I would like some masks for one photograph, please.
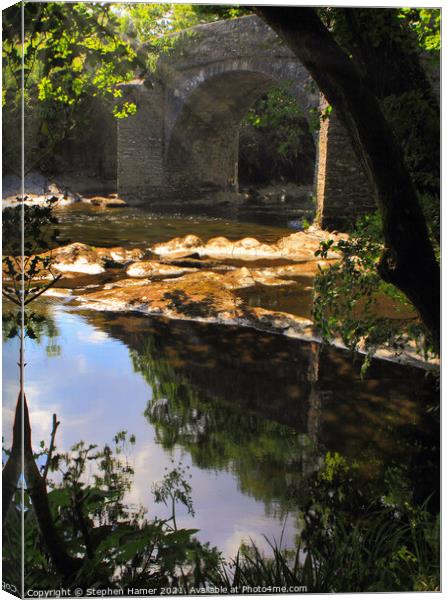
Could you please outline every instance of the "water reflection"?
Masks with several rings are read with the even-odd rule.
[[[265,503],[268,508],[280,506],[285,510],[299,498],[302,481],[318,468],[326,451],[337,452],[358,464],[364,479],[380,481],[388,467],[396,464],[418,472],[417,491],[432,487],[436,477],[437,425],[426,409],[437,397],[434,381],[421,370],[382,361],[374,361],[365,378],[360,378],[360,365],[355,365],[347,352],[246,329],[148,319],[144,317],[89,313],[85,318],[129,346],[134,367],[151,386],[152,394],[144,415],[155,428],[157,439],[168,451],[179,445],[191,455],[194,464],[203,469],[228,470],[236,475],[242,491]],[[431,455],[431,469],[427,463],[425,476],[416,466],[428,458],[427,453]]]
[[[144,316],[87,312],[69,312],[42,302],[52,324],[34,341],[28,340],[27,389],[35,444],[48,437],[53,412],[62,421],[57,444],[65,450],[81,439],[101,445],[123,428],[136,435],[134,484],[127,501],[146,505],[150,516],[156,513],[150,494],[151,481],[160,479],[172,456],[192,465],[195,526],[201,530],[201,539],[217,545],[228,555],[235,555],[242,538],[262,541],[262,534],[279,539],[284,517],[290,513],[284,544],[292,546],[296,530],[295,511],[305,503],[306,480],[322,466],[326,452],[337,452],[358,464],[360,476],[367,482],[375,482],[379,491],[387,470],[395,466],[407,470],[417,494],[423,500],[436,486],[438,475],[438,429],[426,407],[438,398],[434,384],[420,370],[374,361],[365,379],[360,378],[359,369],[346,352],[247,329],[148,318]],[[13,340],[6,343],[6,366],[12,367],[15,357]],[[54,340],[62,352],[43,352],[50,338]],[[180,526],[191,526],[188,515],[179,515]],[[12,368],[6,386],[13,387]]]

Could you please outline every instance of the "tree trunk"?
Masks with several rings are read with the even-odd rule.
[[[354,148],[376,193],[377,202],[382,215],[385,249],[378,268],[380,276],[400,289],[414,305],[431,335],[434,347],[439,350],[440,332],[440,273],[423,215],[409,174],[403,160],[402,151],[382,112],[377,99],[366,84],[353,62],[339,47],[328,30],[323,25],[312,8],[265,7],[261,6],[255,10],[278,34],[287,44],[308,70],[324,95],[336,111],[340,120],[345,126]]]
[[[345,24],[343,40],[355,63],[362,73],[369,88],[380,101],[391,97],[392,102],[387,104],[386,116],[393,124],[395,133],[402,148],[407,149],[405,160],[416,189],[421,194],[429,194],[439,208],[440,152],[440,130],[439,105],[426,72],[420,63],[416,36],[413,31],[404,27],[397,15],[398,8],[374,10],[366,8],[343,8],[339,13]],[[405,118],[406,111],[411,110],[410,100],[414,107],[409,116]]]

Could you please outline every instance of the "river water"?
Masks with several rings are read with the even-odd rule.
[[[45,317],[39,339],[26,341],[26,388],[35,445],[49,437],[53,412],[61,422],[57,437],[58,450],[67,450],[80,440],[103,446],[120,430],[136,435],[136,446],[127,450],[135,471],[134,483],[126,501],[147,507],[149,516],[167,516],[163,507],[154,503],[150,486],[180,461],[190,469],[195,518],[180,508],[178,525],[200,529],[197,537],[219,547],[227,557],[235,555],[242,541],[254,541],[268,552],[267,538],[292,548],[300,526],[299,508],[304,503],[304,481],[321,467],[327,452],[336,453],[356,463],[364,481],[381,480],[388,469],[401,466],[414,478],[415,494],[424,499],[435,487],[439,469],[420,441],[430,439],[430,447],[437,448],[439,434],[427,407],[436,404],[437,392],[433,381],[421,370],[376,360],[362,380],[359,367],[347,352],[248,329],[150,318],[140,315],[84,312],[61,301],[46,298],[37,307]],[[119,211],[70,210],[61,215],[61,239],[107,246],[120,245],[144,247],[189,232],[207,238],[222,234],[234,240],[248,235],[270,243],[291,229],[219,218],[163,217],[130,209]],[[17,395],[17,340],[4,342],[4,438],[9,445],[13,409]]]

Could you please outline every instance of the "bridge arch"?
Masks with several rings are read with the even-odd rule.
[[[163,203],[163,198],[180,200],[195,191],[211,189],[237,190],[238,134],[240,122],[252,104],[275,83],[290,82],[290,90],[305,114],[324,100],[304,67],[271,28],[255,15],[205,24],[177,34],[170,51],[160,60],[156,77],[151,82],[139,80],[125,86],[125,94],[139,107],[135,115],[119,121],[118,128],[118,191],[124,197],[136,203],[150,204]],[[333,112],[315,136],[317,151],[315,189],[320,225],[338,227],[372,209],[374,202],[368,183],[343,128]]]
[[[281,80],[273,76],[271,72],[245,61],[244,65],[232,63],[230,70],[216,69],[201,80],[183,100],[182,106],[167,134],[166,161],[166,185],[177,190],[197,191],[222,190],[238,190],[239,130],[241,122],[255,101]],[[290,90],[305,113],[308,107],[309,97],[301,91]]]
[[[164,81],[166,112],[164,133],[165,145],[165,184],[180,193],[184,190],[206,191],[211,189],[238,190],[238,144],[240,123],[254,102],[275,84],[288,82],[292,96],[296,99],[305,116],[310,108],[318,106],[319,98],[317,90],[305,68],[267,25],[257,17],[249,16],[238,19],[211,23],[192,28],[173,38],[173,49],[160,62],[159,71]]]

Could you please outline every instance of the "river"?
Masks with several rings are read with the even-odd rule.
[[[398,466],[409,474],[419,498],[430,493],[439,475],[437,464],[426,454],[427,438],[434,449],[439,444],[436,420],[426,407],[436,405],[438,392],[434,381],[420,369],[375,360],[364,378],[360,378],[360,367],[346,351],[243,328],[149,318],[142,315],[84,311],[61,300],[43,299],[36,307],[45,318],[40,339],[26,341],[26,386],[35,446],[50,436],[52,413],[56,413],[61,423],[57,436],[58,450],[67,450],[80,440],[100,445],[108,443],[119,430],[136,435],[136,444],[127,451],[135,471],[134,482],[126,501],[147,507],[149,516],[168,516],[161,505],[154,503],[150,485],[180,461],[189,469],[195,517],[180,508],[178,525],[200,529],[197,537],[216,546],[227,556],[234,556],[242,541],[254,541],[268,553],[266,538],[292,548],[301,527],[299,508],[304,504],[305,480],[320,468],[328,451],[355,462],[363,479],[380,482],[388,470]],[[291,228],[214,217],[200,218],[192,216],[165,217],[131,209],[102,211],[73,209],[60,214],[61,240],[80,241],[100,246],[124,245],[142,247],[192,232],[206,239],[220,234],[235,240],[248,235],[272,243]],[[4,390],[4,434],[6,446],[10,443],[12,415],[17,393],[17,340],[5,341],[3,356]]]

